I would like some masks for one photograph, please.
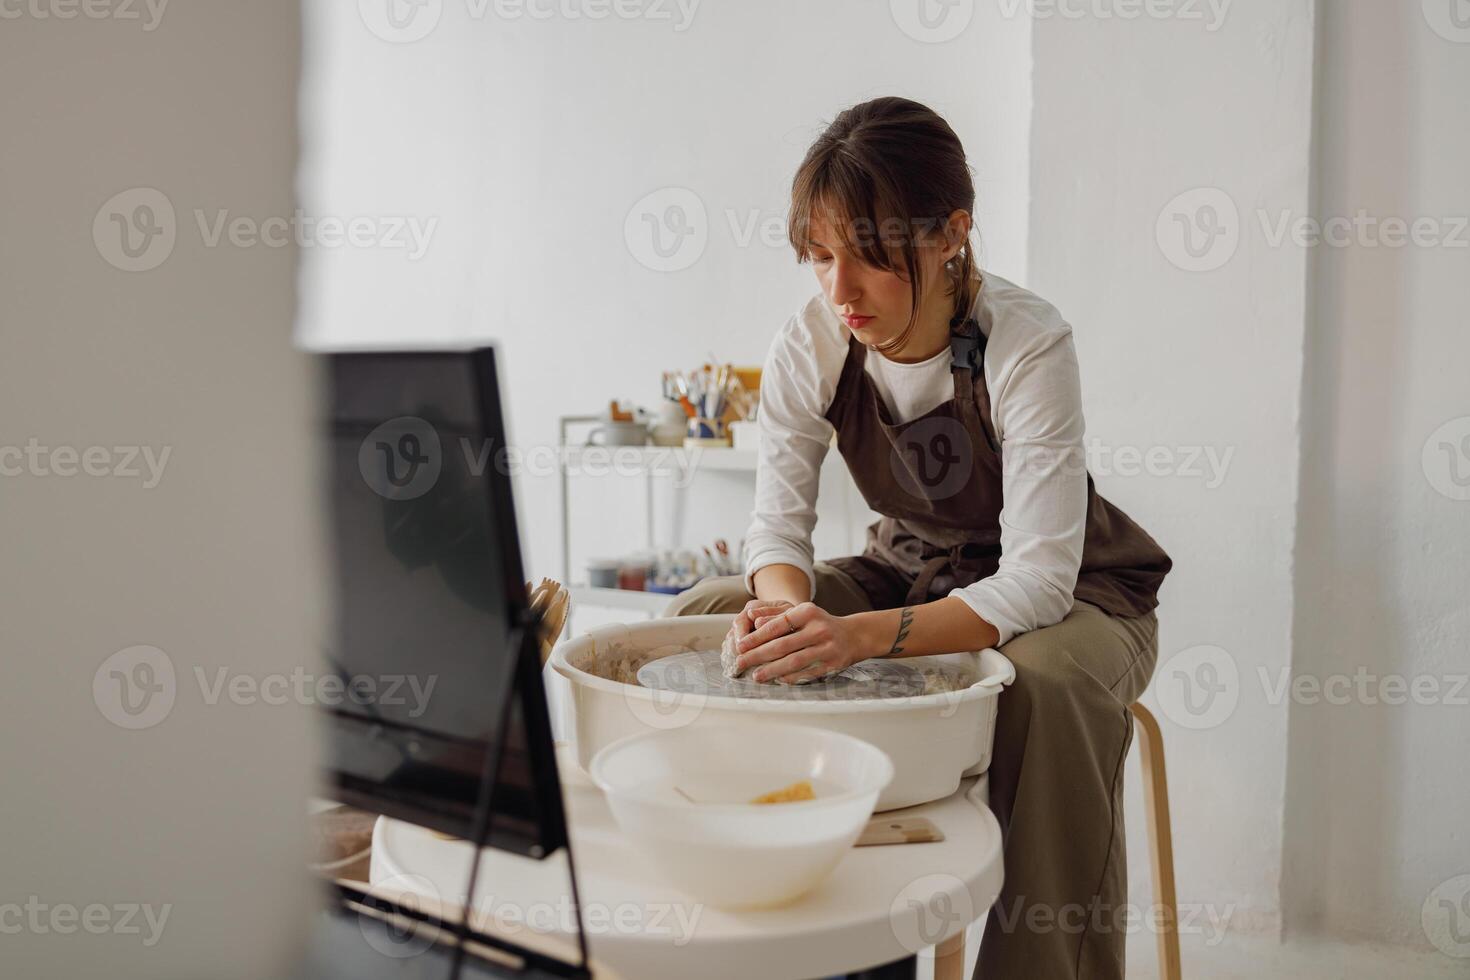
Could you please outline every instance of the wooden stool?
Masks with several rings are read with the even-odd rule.
[[[1130,707],[1136,723],[1150,852],[1154,900],[1159,910],[1157,942],[1160,980],[1181,980],[1181,964],[1178,937],[1178,916],[1172,846],[1172,837],[1162,732],[1153,714],[1139,702]],[[965,948],[965,931],[960,932],[937,945],[934,958],[934,980],[964,980]]]

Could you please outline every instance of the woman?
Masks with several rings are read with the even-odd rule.
[[[811,262],[822,290],[776,336],[763,373],[756,507],[746,546],[746,575],[708,579],[675,600],[673,614],[734,613],[741,669],[762,681],[795,684],[864,660],[997,648],[1015,664],[1018,680],[1000,699],[989,792],[1005,835],[1006,886],[986,925],[978,972],[985,977],[1123,977],[1124,936],[1116,926],[1127,896],[1120,781],[1132,731],[1128,707],[1145,689],[1157,661],[1157,593],[1172,561],[1145,531],[1096,493],[1085,466],[1079,374],[1070,327],[1049,303],[975,266],[970,236],[975,193],[960,141],[939,115],[905,98],[881,98],[843,111],[810,148],[793,182],[790,239],[800,262]],[[818,471],[833,431],[855,482],[881,520],[871,527],[863,555],[812,564]]]

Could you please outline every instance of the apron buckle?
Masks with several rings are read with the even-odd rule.
[[[966,370],[972,375],[980,369],[981,340],[978,323],[973,317],[956,326],[952,320],[950,343],[952,359],[951,364],[952,370]]]

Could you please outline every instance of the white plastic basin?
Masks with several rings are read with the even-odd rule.
[[[881,749],[893,761],[895,777],[880,794],[875,809],[883,811],[941,799],[955,792],[962,777],[984,773],[990,762],[998,695],[1015,678],[1014,666],[996,650],[917,658],[907,662],[940,661],[964,665],[975,681],[963,690],[881,700],[808,702],[748,699],[708,695],[678,695],[599,677],[588,669],[605,659],[661,649],[670,652],[718,648],[733,621],[733,614],[655,619],[646,623],[607,625],[558,644],[551,657],[551,668],[569,682],[569,705],[579,764],[586,771],[598,750],[625,736],[645,731],[696,731],[707,725],[747,722],[803,725],[855,736]]]

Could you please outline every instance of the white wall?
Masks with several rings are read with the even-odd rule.
[[[1470,30],[1437,34],[1424,11],[1447,16],[1450,5],[1341,0],[1321,6],[1317,212],[1323,219],[1366,212],[1374,217],[1433,222],[1440,230],[1422,246],[1388,247],[1372,238],[1354,246],[1314,249],[1315,305],[1307,339],[1303,479],[1298,537],[1294,674],[1305,677],[1356,676],[1418,680],[1432,704],[1392,704],[1361,698],[1293,706],[1286,823],[1287,869],[1283,888],[1289,928],[1428,946],[1434,940],[1455,948],[1439,898],[1455,903],[1470,885],[1470,849],[1465,817],[1470,803],[1470,689],[1453,690],[1470,671],[1470,443],[1461,442],[1470,431],[1470,322],[1470,234],[1449,219],[1470,215],[1470,114]]]
[[[160,21],[81,16],[76,5],[9,5],[0,32],[0,229],[0,451],[37,445],[35,464],[6,453],[0,484],[0,630],[5,673],[0,688],[0,904],[6,907],[0,974],[6,977],[256,978],[281,975],[283,943],[309,926],[305,801],[317,764],[307,706],[207,702],[193,675],[261,678],[312,660],[322,636],[321,577],[313,544],[314,383],[307,359],[291,349],[295,249],[208,247],[195,229],[194,208],[262,217],[291,214],[298,14],[293,0],[167,4]],[[141,258],[157,267],[129,273],[109,214],[132,218],[137,197],[105,209],[114,194],[154,187],[171,201],[172,253],[161,236]],[[173,691],[146,701],[131,687],[144,729],[129,729],[111,670],[146,681],[112,656],[141,644],[164,651],[173,671],[156,670],[150,685]],[[88,10],[147,16],[153,5],[87,5]],[[128,447],[152,449],[162,472],[150,473]],[[138,909],[146,904],[163,920],[157,934]],[[36,918],[14,916],[33,896]]]
[[[1464,93],[1470,88],[1470,32],[1450,21],[1450,4],[1236,2],[1215,30],[1174,17],[1122,20],[1090,6],[1091,15],[1042,17],[1036,24],[1031,285],[1061,304],[1077,328],[1090,437],[1110,452],[1125,446],[1200,447],[1234,455],[1217,487],[1164,466],[1159,475],[1099,475],[1098,486],[1152,529],[1177,560],[1163,595],[1160,667],[1148,698],[1166,727],[1181,901],[1228,920],[1230,933],[1290,931],[1463,951],[1464,913],[1452,911],[1470,887],[1463,817],[1470,800],[1470,732],[1464,706],[1470,581],[1470,403],[1466,403],[1467,238],[1457,220],[1470,213]],[[1338,245],[1286,239],[1304,223],[1360,215],[1428,224],[1429,244],[1391,247],[1372,226]],[[1130,796],[1135,897],[1147,900],[1138,794]],[[1399,682],[1419,685],[1433,704],[1392,703]],[[1180,219],[1195,232],[1199,255],[1184,249]],[[1205,223],[1214,217],[1224,233],[1206,249]]]
[[[401,250],[305,250],[301,331],[312,345],[497,341],[507,354],[511,439],[527,450],[556,443],[555,416],[600,411],[614,397],[655,404],[661,370],[694,368],[712,353],[737,363],[760,364],[775,330],[818,288],[810,270],[796,265],[783,236],[789,181],[811,139],[844,106],[885,93],[923,100],[947,117],[964,142],[976,173],[986,254],[997,272],[1024,275],[1029,101],[1029,21],[986,4],[936,27],[956,36],[931,43],[905,33],[885,2],[697,3],[688,22],[673,4],[659,5],[673,20],[506,19],[482,4],[451,0],[407,34],[366,26],[356,4],[317,0],[308,9],[301,190],[309,212],[340,215],[407,214],[439,221],[427,253],[414,262]],[[589,554],[623,552],[643,540],[642,489],[638,480],[588,477],[574,488],[574,568]],[[749,522],[750,482],[739,477],[700,474],[684,531],[691,541],[741,538]],[[516,482],[529,570],[536,575],[560,575],[556,484],[547,476],[524,475]],[[696,231],[660,272],[644,218],[679,203]],[[816,543],[819,555],[851,553],[862,541],[833,533],[840,509],[824,496]]]
[[[1160,665],[1147,701],[1165,724],[1180,900],[1229,919],[1231,930],[1277,930],[1288,711],[1257,696],[1257,669],[1273,672],[1290,664],[1306,261],[1301,253],[1267,247],[1247,225],[1233,254],[1226,236],[1203,258],[1213,271],[1191,271],[1172,212],[1197,220],[1197,206],[1225,197],[1244,215],[1259,208],[1307,212],[1311,121],[1312,5],[1306,0],[1237,0],[1216,23],[1205,5],[1161,5],[1164,10],[1204,12],[1205,19],[1050,16],[1034,24],[1035,70],[1029,284],[1058,305],[1074,326],[1082,372],[1088,439],[1108,452],[1093,469],[1100,491],[1148,528],[1177,562],[1161,596]],[[1149,901],[1139,795],[1129,792],[1130,849],[1135,902]],[[1110,454],[1130,447],[1146,457],[1157,446],[1155,470],[1131,475]],[[1195,451],[1213,451],[1224,469],[1213,478]],[[1208,701],[1197,683],[1213,676],[1227,688]],[[1175,196],[1198,188],[1215,190],[1174,203]],[[1069,10],[1109,10],[1113,5],[1082,5]]]

